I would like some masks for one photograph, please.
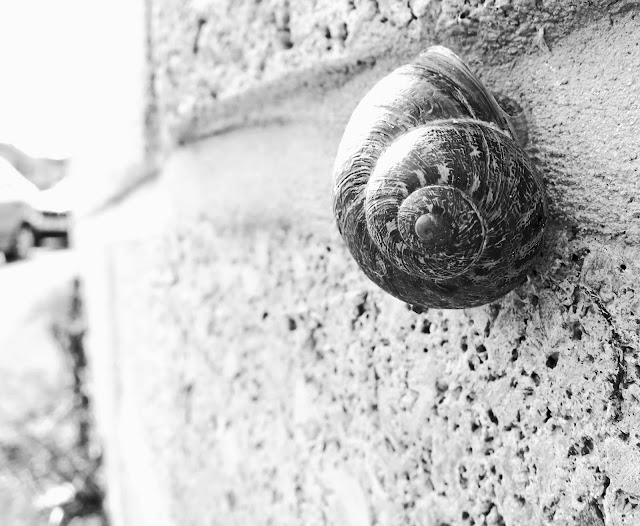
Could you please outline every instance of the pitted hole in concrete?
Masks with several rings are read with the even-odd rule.
[[[293,48],[294,45],[291,38],[290,21],[290,14],[288,2],[285,2],[280,10],[275,15],[275,22],[277,33],[277,39],[281,47],[286,50]]]
[[[569,448],[568,452],[568,456],[585,456],[591,453],[594,449],[594,444],[593,440],[589,437],[583,437],[581,442],[575,443]]]
[[[518,350],[517,348],[513,348],[511,354],[511,362],[513,362],[517,361],[519,354]]]
[[[430,334],[431,330],[432,323],[429,319],[425,318],[422,322],[421,332],[424,334]]]
[[[353,300],[354,301],[351,318],[351,327],[354,331],[359,321],[365,321],[369,319],[367,299],[368,300],[368,292],[363,292],[356,295]]]
[[[494,423],[496,426],[499,425],[499,421],[497,417],[495,415],[492,409],[490,409],[487,411],[487,415],[492,423]]]
[[[468,345],[467,340],[468,342],[468,338],[465,334],[461,339],[460,347],[463,352],[466,352],[468,349]]]
[[[583,444],[581,449],[581,453],[583,456],[586,455],[590,454],[594,449],[594,441],[589,437],[585,436],[582,440]]]
[[[546,361],[545,363],[546,367],[547,367],[551,369],[555,368],[558,362],[559,356],[559,352],[553,352],[548,356]]]
[[[491,332],[491,328],[492,324],[491,320],[487,320],[484,331],[484,335],[485,337],[489,337]]]
[[[470,22],[467,21],[470,13],[469,8],[465,8],[459,12],[457,17],[458,23],[462,25],[466,25]]]
[[[324,29],[324,33],[323,35],[327,42],[325,49],[329,52],[333,47],[331,31],[329,26],[325,26]]]
[[[571,338],[574,340],[581,340],[582,338],[583,332],[581,323],[578,321],[574,321],[571,326]]]
[[[467,474],[467,470],[465,465],[461,464],[462,465],[459,465],[457,470],[458,472],[458,483],[460,487],[461,488],[466,490],[468,488],[469,484],[469,480]]]
[[[540,377],[535,371],[533,372],[532,372],[530,376],[536,386],[539,386],[540,384]]]
[[[488,357],[488,352],[486,348],[483,344],[479,344],[475,346],[476,352],[469,357],[469,366],[471,370],[475,370],[475,368],[483,364],[487,361]]]

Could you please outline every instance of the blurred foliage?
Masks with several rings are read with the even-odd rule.
[[[52,325],[51,335],[58,343],[65,360],[67,375],[64,387],[55,393],[44,392],[41,401],[25,405],[29,408],[22,414],[4,415],[4,426],[0,433],[0,508],[2,512],[2,523],[18,526],[69,526],[108,526],[108,521],[103,510],[104,487],[101,473],[102,453],[93,431],[90,399],[87,390],[87,364],[83,342],[86,328],[80,281],[76,279],[63,303],[64,315]]]

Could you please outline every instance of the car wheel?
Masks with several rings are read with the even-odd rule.
[[[31,250],[35,245],[35,236],[33,230],[29,227],[23,224],[16,233],[13,245],[9,251],[5,252],[5,258],[7,262],[10,262],[25,259],[28,257]]]
[[[70,244],[69,233],[67,233],[61,236],[60,237],[59,246],[64,249],[70,248]]]

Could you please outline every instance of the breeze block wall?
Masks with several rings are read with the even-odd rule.
[[[173,525],[500,526],[637,526],[640,522],[640,372],[638,361],[640,326],[640,162],[636,129],[640,123],[640,9],[635,1],[278,0],[148,1],[145,33],[148,43],[147,136],[160,154],[158,176],[81,225],[80,245],[92,253],[87,279],[93,307],[91,341],[99,421],[104,431],[111,506],[116,526]],[[365,278],[343,246],[332,218],[330,188],[333,161],[345,124],[358,101],[379,78],[434,43],[447,45],[464,58],[492,91],[518,102],[528,122],[528,153],[545,179],[552,215],[542,258],[524,285],[492,305],[457,311],[414,308],[388,296]]]

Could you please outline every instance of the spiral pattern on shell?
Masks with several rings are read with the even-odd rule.
[[[438,46],[429,49],[413,63],[400,67],[379,82],[362,100],[351,117],[340,145],[334,168],[334,211],[339,229],[350,251],[367,276],[387,292],[410,304],[441,308],[464,308],[485,304],[502,296],[524,281],[542,245],[547,209],[545,194],[540,180],[529,160],[517,143],[508,118],[487,90],[461,60],[448,49]]]

